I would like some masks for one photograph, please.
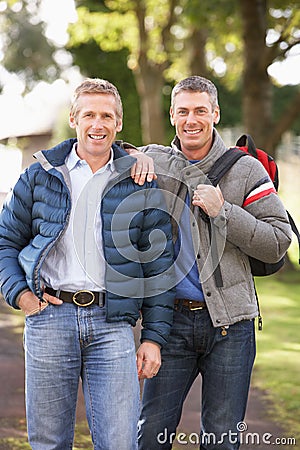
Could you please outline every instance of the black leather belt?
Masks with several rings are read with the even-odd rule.
[[[58,290],[55,290],[49,287],[45,287],[45,292],[51,295],[60,299],[65,302],[69,303],[73,303],[78,306],[82,306],[84,307],[92,305],[98,305],[101,307],[103,307],[105,303],[105,292],[95,292],[87,290],[80,290],[76,292],[70,292]]]
[[[193,300],[185,299],[175,299],[175,305],[180,305],[186,307],[192,311],[207,309],[207,307],[206,302],[202,302]]]

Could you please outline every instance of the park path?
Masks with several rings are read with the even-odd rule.
[[[21,437],[26,435],[25,426],[24,385],[24,363],[22,342],[23,324],[22,313],[16,314],[0,299],[0,450],[6,450],[1,444],[1,439],[11,437]],[[271,406],[264,401],[259,391],[251,389],[249,403],[245,422],[248,428],[247,432],[256,433],[261,441],[266,432],[271,434],[270,443],[274,442],[274,439],[285,435],[279,426],[268,418],[268,410]],[[201,383],[199,377],[194,384],[186,400],[181,421],[178,429],[186,434],[185,444],[176,443],[176,449],[190,450],[200,448],[193,444],[195,436],[199,432],[200,414],[200,397]],[[249,444],[241,446],[241,450],[270,450],[270,444],[257,443],[251,444],[248,438]],[[82,392],[80,392],[77,413],[77,421],[85,420]],[[276,445],[277,448],[289,448],[286,446]]]

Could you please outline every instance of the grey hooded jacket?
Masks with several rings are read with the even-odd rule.
[[[270,263],[279,261],[287,250],[291,242],[291,230],[284,206],[276,193],[261,192],[270,180],[266,171],[261,163],[251,156],[246,156],[238,160],[220,182],[220,186],[225,202],[219,216],[208,221],[203,220],[200,208],[191,206],[190,220],[195,257],[206,302],[214,326],[226,326],[242,320],[252,319],[258,315],[258,308],[256,294],[248,256]],[[191,195],[197,185],[207,181],[206,175],[213,164],[227,149],[218,132],[214,129],[214,139],[212,147],[207,156],[197,164],[190,164],[180,149],[180,141],[176,136],[170,147],[152,144],[141,149],[155,160],[155,170],[158,177],[158,184],[163,190],[173,222],[173,241],[177,239],[179,220],[184,207],[187,192]],[[214,275],[215,269],[219,265],[223,282],[218,286]],[[246,196],[259,192],[247,206],[243,206]],[[184,258],[184,248],[181,254]]]

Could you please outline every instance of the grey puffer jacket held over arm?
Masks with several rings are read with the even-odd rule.
[[[134,325],[142,312],[143,327],[141,339],[154,341],[163,346],[166,342],[172,322],[174,298],[173,253],[170,218],[164,206],[163,196],[155,183],[145,183],[142,187],[135,184],[130,176],[130,168],[136,161],[118,145],[113,144],[115,166],[117,175],[107,187],[101,202],[101,217],[104,255],[107,263],[106,272],[106,283],[107,295],[106,308],[108,321],[126,321]],[[18,308],[17,301],[19,295],[28,288],[42,300],[43,288],[40,273],[41,266],[48,253],[64,232],[68,223],[71,207],[70,185],[67,171],[64,163],[76,140],[72,139],[63,142],[52,149],[36,153],[37,162],[24,171],[4,206],[0,216],[0,269],[1,291],[7,302],[14,308]]]
[[[270,263],[279,261],[286,252],[291,242],[292,233],[284,206],[276,193],[253,196],[254,201],[248,203],[244,200],[253,194],[255,189],[260,190],[264,183],[268,182],[268,175],[261,163],[251,156],[245,156],[236,163],[220,181],[220,186],[225,202],[220,214],[214,219],[204,220],[199,208],[190,205],[191,210],[190,221],[195,257],[199,272],[204,294],[212,321],[214,326],[226,326],[245,319],[252,319],[258,315],[258,308],[256,294],[248,256]],[[213,164],[227,149],[218,132],[214,129],[214,140],[212,148],[205,158],[197,163],[191,164],[181,151],[179,138],[175,137],[170,148],[154,144],[140,148],[154,159],[159,186],[163,189],[173,224],[173,240],[176,241],[178,233],[178,225],[188,191],[191,197],[197,185],[208,181],[206,176]],[[222,278],[222,286],[217,286],[214,273],[218,264]]]

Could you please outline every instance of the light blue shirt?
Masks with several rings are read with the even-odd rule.
[[[41,275],[46,285],[56,290],[63,290],[72,292],[83,289],[94,291],[105,291],[105,261],[103,252],[102,231],[102,224],[100,212],[101,198],[108,181],[115,174],[113,159],[113,150],[111,150],[111,157],[107,164],[94,173],[86,161],[80,159],[76,152],[76,144],[75,144],[65,163],[70,175],[71,185],[71,195],[72,205],[69,222],[66,229],[49,253],[44,262],[41,269]]]

